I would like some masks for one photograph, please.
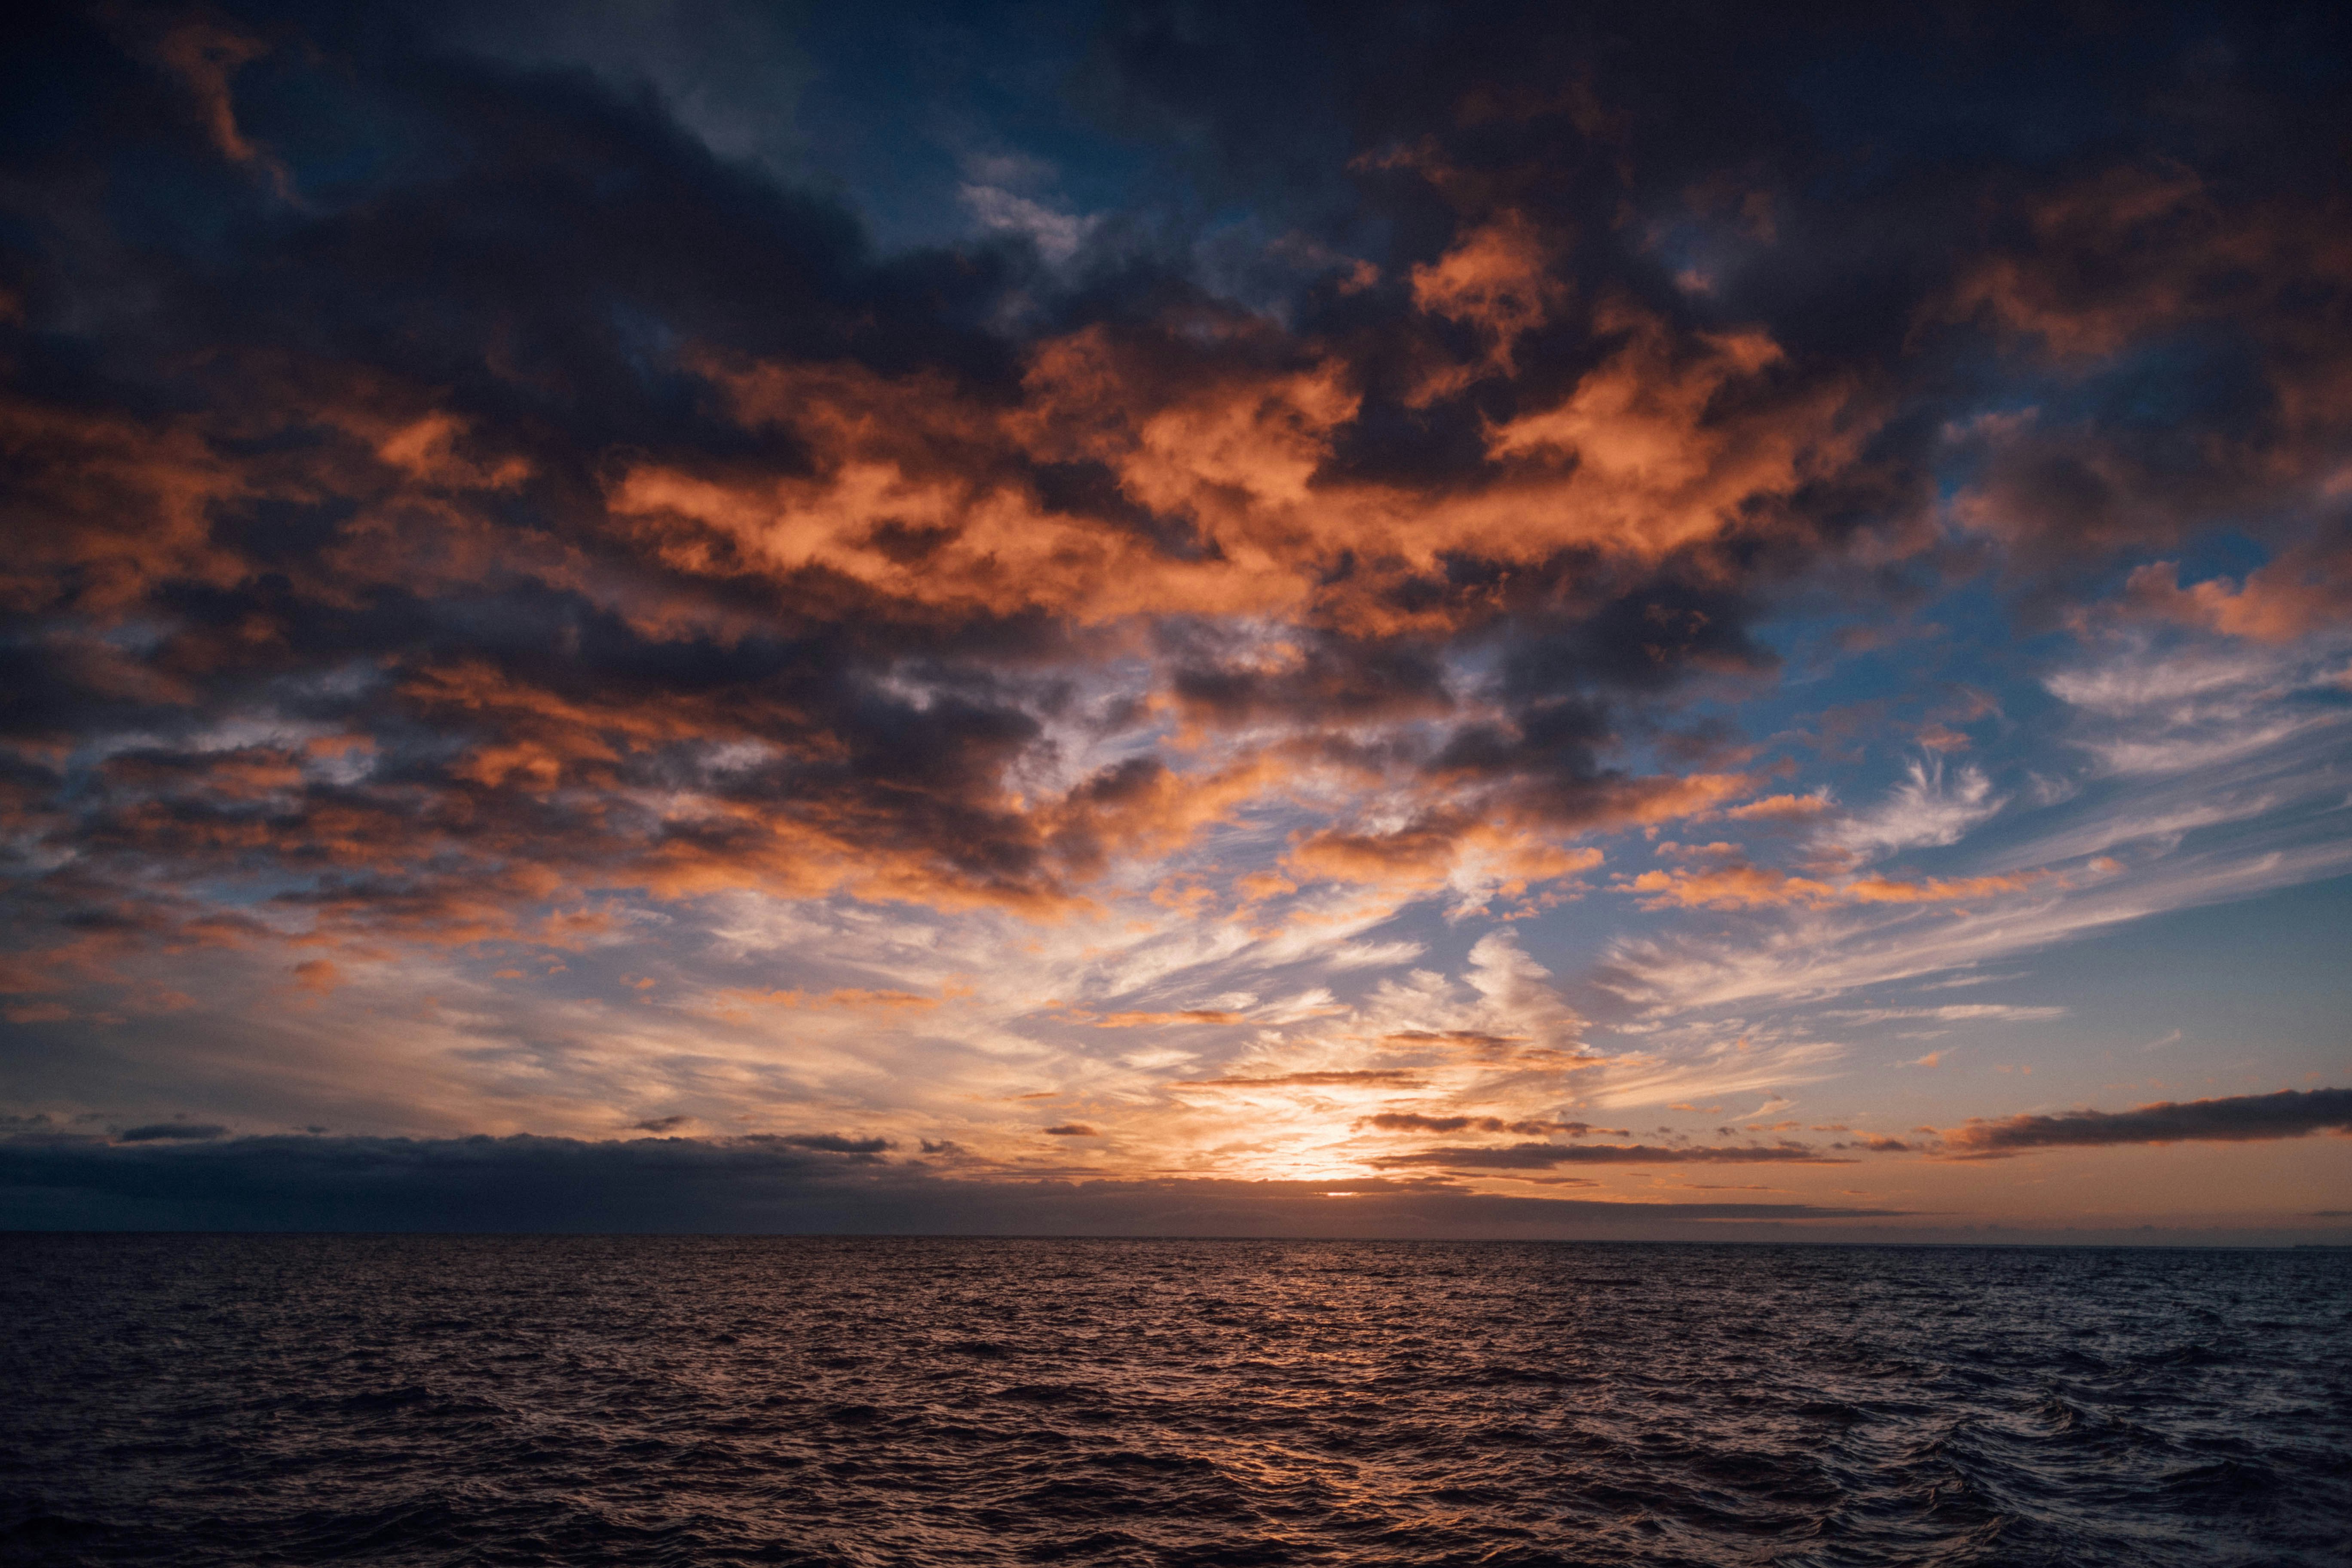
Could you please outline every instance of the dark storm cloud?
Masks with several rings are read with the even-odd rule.
[[[1822,1154],[1810,1147],[1786,1142],[1771,1146],[1560,1145],[1545,1142],[1525,1142],[1499,1147],[1439,1147],[1404,1154],[1375,1157],[1370,1163],[1391,1168],[1423,1166],[1466,1170],[1543,1169],[1564,1164],[1748,1163],[1764,1163],[1823,1164],[1854,1163],[1848,1159]]]
[[[229,1130],[220,1124],[180,1122],[146,1123],[128,1128],[114,1135],[120,1142],[137,1143],[178,1141],[206,1141],[225,1137]]]
[[[920,1169],[808,1152],[773,1141],[639,1140],[603,1143],[530,1137],[439,1140],[282,1137],[125,1147],[53,1136],[0,1141],[0,1228],[101,1228],[493,1231],[759,1231],[847,1234],[1464,1235],[1600,1230],[1649,1235],[1686,1223],[1886,1217],[1901,1211],[1783,1204],[1622,1205],[1583,1200],[1479,1196],[1422,1182],[1359,1181],[1343,1200],[1325,1196],[1328,1184],[1220,1181],[991,1182],[945,1180]]]
[[[2352,1089],[2325,1089],[2181,1102],[2159,1102],[2119,1112],[2088,1110],[1974,1121],[1945,1135],[1948,1148],[1966,1157],[1997,1157],[2042,1148],[2205,1142],[2242,1142],[2296,1138],[2325,1131],[2352,1129]]]

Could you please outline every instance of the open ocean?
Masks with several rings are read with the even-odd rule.
[[[2352,1253],[1215,1241],[13,1235],[0,1237],[0,1560],[10,1563],[785,1564],[2282,1564],[2352,1563]]]

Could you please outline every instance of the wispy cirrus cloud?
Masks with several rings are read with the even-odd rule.
[[[2000,810],[2007,797],[1995,795],[1990,778],[1976,765],[1969,763],[1948,770],[1940,755],[1910,762],[1906,776],[1876,805],[1822,829],[1822,843],[1868,860],[1906,848],[1949,846]]]

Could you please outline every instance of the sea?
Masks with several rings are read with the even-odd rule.
[[[2338,1564],[2352,1563],[2352,1252],[1219,1240],[331,1236],[0,1236],[0,1562],[11,1564]]]

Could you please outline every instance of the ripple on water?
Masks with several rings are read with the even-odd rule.
[[[597,1238],[12,1237],[0,1241],[0,1383],[13,1397],[0,1433],[0,1561],[35,1564],[315,1563],[713,1564],[1771,1563],[1790,1565],[2344,1563],[2352,1502],[2352,1257],[2337,1254],[1482,1244]]]

